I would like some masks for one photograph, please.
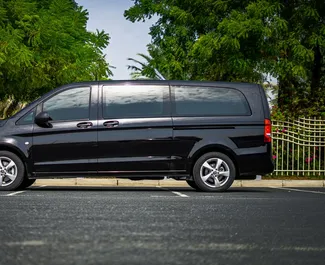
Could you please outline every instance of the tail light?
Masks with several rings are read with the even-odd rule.
[[[271,137],[272,127],[271,120],[269,119],[265,119],[264,122],[264,142],[266,143],[270,143],[272,139]]]

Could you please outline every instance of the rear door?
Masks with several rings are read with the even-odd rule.
[[[123,83],[125,84],[100,85],[100,95],[101,99],[99,111],[100,116],[98,127],[98,167],[99,173],[126,174],[134,174],[138,175],[145,174],[163,174],[169,171],[172,152],[172,124],[170,110],[170,103],[169,86],[157,83],[139,85],[141,84]]]
[[[260,103],[260,95],[257,87],[242,87],[241,90],[246,89],[246,94],[251,96],[248,100],[242,91],[222,85],[218,86],[206,84],[190,85],[176,84],[171,86],[173,107],[174,145],[175,155],[178,159],[173,160],[172,167],[176,170],[188,170],[188,161],[190,161],[198,150],[211,146],[215,148],[219,147],[230,152],[235,152],[237,156],[243,152],[241,148],[250,147],[260,147],[264,145],[264,125],[262,108],[255,105]]]
[[[43,111],[48,112],[52,119],[51,124],[51,128],[44,128],[34,124],[33,135],[33,144],[31,150],[32,157],[34,164],[34,172],[38,175],[76,174],[93,173],[97,173],[97,115],[98,85],[93,86],[83,86],[73,87],[61,90],[46,100],[37,107],[37,112]]]

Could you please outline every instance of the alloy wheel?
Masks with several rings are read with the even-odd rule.
[[[18,172],[16,163],[11,159],[7,157],[0,157],[0,187],[3,187],[8,186],[14,182],[17,176],[17,174]]]
[[[203,163],[200,169],[200,176],[203,182],[208,186],[214,188],[223,186],[228,180],[230,176],[230,170],[228,164],[223,160],[219,158],[210,158]]]

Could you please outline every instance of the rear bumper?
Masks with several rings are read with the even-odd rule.
[[[269,174],[273,172],[274,170],[274,164],[272,159],[269,153],[259,153],[261,154],[257,154],[243,155],[238,157],[238,162],[239,176],[244,179],[245,179],[245,175],[249,180],[250,176],[263,175]]]

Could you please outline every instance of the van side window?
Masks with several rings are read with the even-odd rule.
[[[30,111],[22,117],[15,123],[18,125],[26,125],[33,124],[34,122],[34,117],[35,109],[34,109]]]
[[[103,86],[103,116],[105,119],[110,118],[127,118],[150,117],[160,117],[164,116],[164,95],[169,92],[169,88],[165,86],[135,85],[128,85],[124,86]]]
[[[80,88],[72,88],[59,93],[49,99],[43,103],[43,111],[48,112],[53,121],[59,121],[82,120],[89,120],[90,102],[90,87],[82,87]]]
[[[175,96],[175,116],[180,116],[247,116],[251,115],[251,111],[248,102],[242,93],[235,89],[216,87],[181,86],[175,86],[173,88]]]

